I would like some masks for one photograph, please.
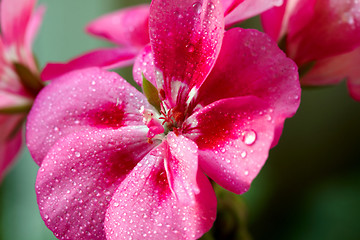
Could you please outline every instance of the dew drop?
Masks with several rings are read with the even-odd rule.
[[[187,44],[189,45],[186,45],[187,50],[190,54],[191,53],[195,51],[195,47],[191,44]]]
[[[81,155],[79,152],[75,152],[75,156],[78,157],[82,156]]]
[[[242,151],[244,152],[241,152],[241,157],[244,158],[247,156],[247,152],[246,151]]]
[[[251,145],[255,143],[256,139],[256,133],[252,130],[248,130],[243,133],[243,142],[247,145]]]
[[[209,2],[208,5],[212,11],[213,10],[215,9],[215,5],[211,2]]]
[[[200,14],[202,10],[202,4],[199,2],[195,2],[193,5],[193,7],[194,11],[198,14]]]

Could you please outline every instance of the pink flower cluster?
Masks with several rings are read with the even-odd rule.
[[[26,113],[30,108],[37,93],[41,87],[41,82],[27,78],[38,73],[34,59],[32,55],[31,46],[41,20],[44,10],[43,8],[39,8],[35,13],[32,13],[36,0],[2,0],[0,4],[1,27],[0,46],[0,182],[4,173],[14,160],[21,146],[22,138],[21,126],[26,117]]]
[[[117,47],[91,51],[66,63],[52,63],[47,65],[41,73],[42,80],[52,80],[44,89],[37,77],[38,72],[31,50],[31,44],[42,18],[43,7],[32,13],[36,0],[2,0],[0,4],[1,21],[0,58],[0,179],[21,146],[21,133],[17,128],[31,106],[26,129],[27,145],[34,160],[40,167],[36,182],[36,192],[41,215],[48,228],[60,239],[197,239],[210,229],[216,217],[216,197],[209,178],[224,188],[238,194],[246,192],[266,161],[270,148],[276,145],[281,135],[285,119],[293,116],[299,107],[301,90],[298,71],[303,85],[320,85],[337,83],[346,77],[351,96],[360,101],[360,73],[357,63],[360,59],[360,2],[355,0],[153,0],[151,5],[142,5],[125,9],[104,16],[87,25],[88,32],[113,42]],[[105,70],[132,64],[134,81],[143,88],[141,93],[118,75]],[[250,29],[232,28],[233,25],[260,13],[265,33]],[[277,45],[277,41],[286,54]]]
[[[287,55],[295,61],[300,68],[300,72],[303,76],[300,84],[314,86],[336,84],[346,78],[348,87],[350,94],[355,100],[360,101],[360,70],[358,66],[360,59],[360,2],[357,0],[286,0],[282,6],[273,8],[262,14],[262,21],[265,32],[277,40],[282,39]]]
[[[287,57],[267,35],[258,31],[235,28],[224,32],[224,15],[221,1],[167,1],[153,0],[149,10],[148,25],[150,43],[140,50],[134,64],[134,80],[143,87],[145,96],[116,74],[107,72],[98,68],[85,68],[65,74],[51,82],[38,96],[28,118],[27,129],[27,144],[34,159],[40,166],[36,184],[36,191],[40,212],[47,226],[61,239],[197,239],[210,229],[216,217],[216,197],[207,176],[230,191],[240,194],[246,191],[266,160],[271,146],[275,145],[281,133],[285,118],[293,116],[299,106],[300,90],[296,64]],[[134,39],[144,34],[134,32],[129,38]],[[129,10],[143,12],[142,7]]]

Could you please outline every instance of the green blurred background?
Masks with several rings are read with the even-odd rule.
[[[206,235],[205,239],[269,239],[300,240],[331,239],[360,240],[360,104],[350,98],[344,83],[337,86],[323,88],[304,89],[300,108],[295,117],[286,121],[284,132],[278,145],[270,151],[269,159],[250,189],[246,194],[239,196],[218,189],[219,199],[219,209],[218,218],[211,233]],[[42,0],[38,3],[46,5],[47,9],[45,17],[34,47],[41,66],[50,61],[65,61],[87,50],[102,46],[112,46],[105,42],[86,35],[83,30],[85,25],[91,20],[103,14],[125,6],[133,5],[147,1],[91,0]],[[24,150],[0,186],[0,240],[47,240],[56,239],[44,224],[39,214],[35,196],[34,185],[38,167],[32,160],[27,150]],[[126,79],[131,79],[131,67],[118,72]],[[254,24],[250,20],[247,24]],[[255,25],[259,22],[255,19]]]

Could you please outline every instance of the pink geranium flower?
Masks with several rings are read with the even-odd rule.
[[[360,59],[360,2],[356,0],[351,0],[347,1],[339,0],[332,1],[328,0],[287,0],[283,6],[269,10],[262,15],[262,21],[265,31],[277,40],[284,38],[285,47],[288,55],[291,58],[297,63],[301,71],[305,73],[300,82],[304,85],[322,85],[335,84],[346,78],[350,93],[354,99],[360,101],[360,72],[358,66],[358,62]],[[309,69],[310,71],[304,72]]]
[[[216,216],[216,196],[206,175],[228,190],[240,194],[246,191],[266,160],[270,148],[280,135],[284,120],[295,113],[299,105],[300,89],[296,65],[277,46],[268,36],[255,30],[233,29],[224,33],[223,13],[220,1],[166,1],[154,0],[151,5],[149,18],[150,42],[136,60],[135,79],[143,84],[145,96],[116,74],[96,68],[73,71],[51,82],[38,96],[28,118],[27,129],[27,144],[34,159],[40,166],[36,183],[36,191],[41,215],[48,227],[61,239],[197,239],[210,229]],[[148,77],[149,81],[142,79],[141,72]]]
[[[108,14],[97,19],[90,23],[85,29],[91,34],[109,41],[117,45],[119,47],[98,49],[88,52],[66,63],[49,63],[44,69],[41,76],[43,80],[50,80],[70,71],[94,66],[106,69],[112,69],[127,66],[133,64],[135,58],[138,54],[149,42],[149,31],[148,27],[149,11],[149,5],[145,4],[127,8]],[[256,15],[274,6],[280,6],[284,0],[222,0],[225,18],[225,25],[229,26]]]
[[[5,171],[14,159],[20,148],[22,140],[20,126],[26,115],[40,86],[40,82],[34,79],[36,74],[38,73],[31,49],[32,42],[42,18],[43,8],[38,9],[34,14],[32,13],[36,0],[2,0],[0,4],[1,27],[0,46],[0,142],[0,182]]]

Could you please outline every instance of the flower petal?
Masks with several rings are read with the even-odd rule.
[[[271,110],[266,102],[254,96],[242,97],[225,99],[215,102],[198,111],[186,120],[183,132],[185,136],[195,141],[199,149],[199,167],[211,178],[220,185],[233,192],[239,194],[246,192],[249,187],[251,182],[256,176],[265,162],[274,136],[274,132],[275,122],[273,118]]]
[[[274,145],[276,144],[281,132],[282,126],[285,118],[293,116],[299,106],[301,90],[298,78],[297,68],[294,62],[290,59],[278,48],[277,44],[266,35],[255,30],[235,28],[225,32],[222,50],[213,70],[199,91],[197,102],[204,106],[219,99],[242,96],[256,96],[262,99],[269,104],[273,111],[273,117],[279,129],[278,133],[274,139]]]
[[[43,16],[45,12],[45,7],[43,6],[41,6],[37,8],[31,17],[26,30],[25,37],[25,45],[27,49],[31,49],[32,48],[32,44],[35,37],[42,22]]]
[[[8,116],[4,115],[0,115],[0,133],[1,131],[0,140],[0,183],[3,178],[6,172],[11,165],[15,159],[20,150],[22,143],[22,132],[20,127],[16,133],[14,132],[24,117],[23,115],[14,115]],[[10,135],[15,134],[14,137]]]
[[[144,46],[149,43],[149,32],[148,27],[149,9],[149,5],[144,4],[124,9],[108,14],[97,19],[91,22],[87,27],[87,31],[95,36],[99,36],[120,45],[142,48]]]
[[[147,143],[146,127],[124,127],[116,130],[105,129],[77,132],[60,139],[48,153],[39,170],[36,182],[36,193],[41,215],[48,228],[60,239],[105,239],[104,224],[105,214],[112,196],[118,186],[121,182],[137,163],[154,145]]]
[[[60,78],[53,81],[41,91],[36,100],[28,117],[27,128],[27,144],[34,160],[40,165],[49,150],[58,139],[70,133],[86,129],[92,129],[109,128],[116,129],[122,126],[133,125],[143,125],[142,116],[138,110],[143,106],[148,109],[152,109],[143,95],[115,73],[106,72],[97,68],[91,68],[72,72]]]
[[[282,36],[282,30],[284,22],[284,16],[287,4],[285,2],[284,4],[278,7],[274,7],[268,10],[261,14],[261,21],[264,32],[266,33],[274,39],[272,40],[279,41]]]
[[[169,140],[165,143],[167,146],[167,154],[165,157],[165,168],[170,188],[174,194],[179,204],[186,205],[191,205],[195,204],[195,194],[199,194],[199,189],[196,181],[197,175],[198,165],[197,146],[192,140],[188,139],[183,136],[177,136],[171,131],[167,136],[167,140]]]
[[[19,108],[24,107],[28,107],[32,105],[33,100],[29,97],[23,96],[9,92],[1,90],[0,91],[0,115],[2,111],[3,112],[4,109]]]
[[[200,172],[198,172],[197,181],[200,191],[195,197],[195,204],[188,206],[184,206],[179,203],[171,192],[167,178],[164,164],[164,160],[167,150],[166,144],[161,144],[143,159],[120,185],[113,196],[106,214],[105,227],[106,235],[108,240],[129,239],[195,239],[199,237],[210,229],[216,216],[216,197],[212,188],[207,178]]]
[[[238,5],[244,1],[245,0],[222,0],[222,1],[224,12],[225,17],[229,12],[233,11]]]
[[[307,62],[333,56],[339,54],[345,53],[354,49],[360,45],[360,2],[356,0],[345,1],[339,0],[317,0],[312,10],[312,14],[307,13],[310,11],[300,11],[301,8],[293,13],[289,21],[289,32],[287,40],[287,50],[288,56],[295,60],[299,66]],[[306,4],[304,8],[309,8]]]
[[[301,80],[301,85],[318,86],[332,84],[337,84],[342,80],[348,78],[348,87],[351,95],[355,100],[360,101],[360,91],[359,87],[360,83],[360,70],[358,64],[360,61],[360,47],[350,52],[336,56],[327,58],[316,62],[314,66]]]
[[[24,43],[27,27],[30,20],[31,14],[37,0],[1,0],[1,14],[0,12],[1,19],[1,29],[3,37],[4,43],[7,45],[16,44],[21,47]]]
[[[229,26],[249,18],[257,15],[275,6],[280,6],[283,4],[283,0],[244,0],[235,8],[226,15],[225,16],[225,26]]]
[[[351,81],[351,80],[347,82],[348,84],[347,83],[349,91],[349,92],[353,99],[357,101],[360,101],[360,78],[356,78],[358,79],[353,79],[353,81]]]
[[[212,1],[204,0],[200,1],[188,0],[179,1],[173,0],[168,1],[154,0],[151,5],[149,22],[150,30],[150,40],[154,55],[154,62],[156,70],[157,84],[160,91],[163,90],[166,97],[169,102],[170,107],[180,104],[184,104],[189,93],[193,88],[197,89],[202,83],[212,68],[217,57],[221,46],[223,34],[223,13],[221,4],[219,0]]]
[[[140,53],[135,60],[135,62],[133,68],[133,75],[135,82],[136,82],[141,86],[142,86],[143,76],[144,75],[146,79],[152,83],[155,87],[157,86],[156,82],[155,69],[154,65],[153,54],[151,48],[152,47],[148,44]]]
[[[128,66],[132,64],[136,55],[137,55],[138,51],[137,49],[125,48],[106,48],[102,49],[97,49],[86,53],[73,59],[66,63],[48,63],[43,70],[41,74],[41,80],[51,80],[69,72],[76,70],[81,69],[92,67],[99,67],[105,69],[110,69],[120,67]]]

